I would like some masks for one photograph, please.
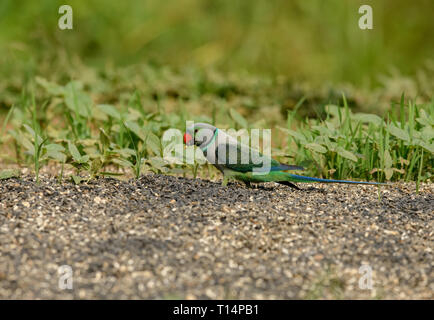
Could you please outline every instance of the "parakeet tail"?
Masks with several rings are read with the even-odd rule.
[[[292,181],[297,182],[313,182],[332,183],[336,183],[357,184],[378,185],[385,185],[385,183],[373,182],[358,181],[342,180],[326,179],[310,177],[292,174],[289,174],[291,178]]]

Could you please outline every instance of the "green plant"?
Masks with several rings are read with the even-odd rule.
[[[342,95],[341,104],[325,104],[318,107],[317,118],[305,117],[301,111],[308,104],[304,96],[297,100],[285,119],[280,118],[280,112],[269,112],[266,106],[282,104],[282,95],[273,96],[274,88],[266,82],[257,81],[250,87],[243,83],[225,79],[213,80],[194,73],[184,73],[182,77],[171,71],[148,67],[137,67],[134,71],[144,77],[129,85],[132,74],[130,69],[117,69],[112,74],[108,71],[94,79],[68,81],[63,85],[40,78],[35,79],[40,89],[31,91],[25,89],[17,96],[14,105],[5,116],[1,130],[5,132],[6,122],[10,128],[2,140],[12,137],[13,144],[2,144],[2,149],[15,151],[15,157],[2,156],[24,165],[32,165],[39,178],[39,169],[48,162],[57,164],[59,183],[63,180],[64,170],[73,167],[76,171],[72,179],[77,183],[99,176],[124,176],[131,170],[136,179],[144,172],[214,177],[218,174],[214,167],[203,164],[200,151],[185,154],[184,162],[169,161],[162,156],[181,141],[164,141],[163,136],[167,129],[185,130],[186,121],[211,122],[220,128],[250,129],[255,128],[279,128],[272,131],[272,155],[286,163],[290,162],[307,167],[307,175],[338,178],[357,178],[365,180],[392,181],[415,181],[417,185],[432,178],[433,150],[434,102],[416,104],[402,96],[400,103],[392,103],[389,112],[382,117],[375,114],[356,112],[352,110],[346,96]],[[86,74],[90,70],[84,69],[82,73]]]
[[[396,179],[413,180],[418,182],[430,179],[432,175],[432,171],[434,147],[433,141],[434,137],[434,104],[416,106],[411,102],[407,105],[401,99],[400,110],[401,121],[397,122],[395,106],[384,119],[372,114],[352,113],[348,106],[344,97],[344,105],[340,107],[333,105],[326,106],[326,116],[325,120],[315,119],[305,119],[300,122],[296,130],[291,129],[295,113],[288,113],[287,128],[278,127],[291,138],[288,141],[288,153],[293,155],[297,163],[309,163],[310,158],[317,164],[311,167],[312,174],[341,179],[349,176],[365,179],[373,179],[381,181]]]

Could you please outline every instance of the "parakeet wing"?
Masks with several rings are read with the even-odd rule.
[[[282,164],[271,158],[265,156],[260,152],[245,145],[229,143],[224,144],[219,144],[215,150],[215,156],[218,163],[231,170],[244,173],[253,171],[256,168],[262,168],[265,170],[273,171],[290,170],[303,170],[303,167]]]

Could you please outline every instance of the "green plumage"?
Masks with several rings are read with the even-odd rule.
[[[241,145],[238,141],[217,128],[208,124],[200,123],[195,125],[187,130],[190,134],[190,145],[192,141],[191,137],[195,135],[194,144],[200,147],[209,161],[224,174],[223,185],[227,184],[229,179],[233,179],[241,181],[249,185],[253,183],[275,182],[289,186],[298,189],[292,182],[312,182],[333,183],[364,184],[379,185],[382,183],[370,182],[362,182],[343,180],[323,179],[292,174],[285,171],[294,170],[304,170],[301,166],[283,164],[269,157],[266,157],[258,151],[245,145]]]
[[[265,157],[259,152],[255,150],[246,147],[242,149],[239,144],[235,145],[229,144],[221,144],[214,150],[218,159],[218,151],[222,148],[226,148],[226,154],[225,163],[218,166],[222,171],[224,176],[223,185],[227,184],[229,179],[233,179],[241,181],[249,185],[253,183],[275,182],[289,186],[298,189],[292,182],[311,182],[334,183],[359,184],[364,184],[377,185],[381,183],[373,182],[361,182],[346,180],[341,180],[325,179],[296,175],[284,171],[289,170],[303,170],[303,167],[282,164],[273,159]],[[264,173],[260,174],[254,170],[258,170],[263,167]],[[265,159],[262,161],[253,161],[253,156],[257,159]],[[229,155],[236,155],[236,159],[230,159]],[[236,148],[235,152],[231,153],[231,149]],[[248,159],[247,163],[244,162]]]
[[[233,178],[244,182],[261,183],[265,182],[292,181],[289,173],[281,171],[270,171],[268,174],[254,175],[253,172],[247,172],[243,173],[230,170],[225,170],[223,174],[229,178]]]

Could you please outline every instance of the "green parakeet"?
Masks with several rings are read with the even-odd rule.
[[[299,189],[299,188],[291,182],[314,182],[333,183],[364,184],[377,185],[382,183],[370,182],[363,182],[343,180],[324,179],[292,174],[285,171],[296,170],[303,170],[302,166],[283,164],[269,157],[265,156],[258,151],[240,143],[233,137],[213,126],[205,123],[197,123],[187,129],[184,135],[184,143],[187,145],[195,145],[201,149],[207,160],[223,173],[223,185],[226,185],[229,179],[233,179],[243,181],[248,186],[252,183],[275,182]]]

